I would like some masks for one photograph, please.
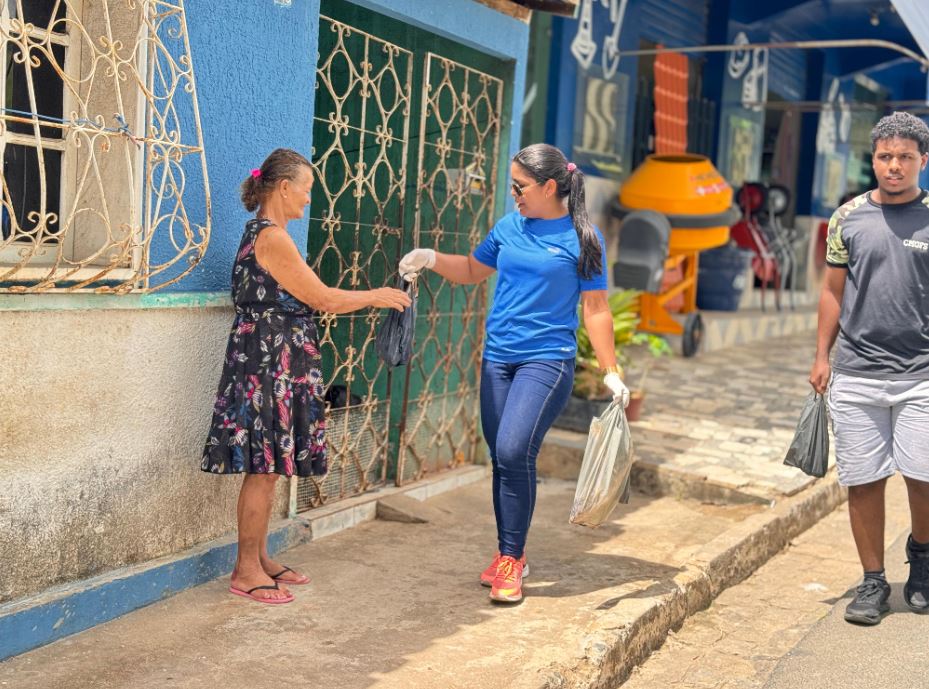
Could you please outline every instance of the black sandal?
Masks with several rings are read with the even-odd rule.
[[[304,585],[310,583],[310,579],[305,575],[299,574],[289,567],[285,566],[278,574],[270,575],[273,580],[288,585]],[[302,578],[296,581],[290,581],[280,578],[288,572],[290,572]]]
[[[235,595],[248,598],[261,603],[270,604],[284,604],[292,602],[295,598],[292,593],[283,598],[269,598],[254,596],[253,592],[259,590],[280,590],[276,582],[274,585],[262,585],[254,587],[246,591],[230,586],[229,591]]]

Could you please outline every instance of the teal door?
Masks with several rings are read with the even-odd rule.
[[[316,171],[308,238],[308,260],[327,284],[348,289],[363,289],[396,284],[398,259],[412,247],[423,246],[466,255],[481,240],[504,207],[500,181],[506,174],[507,124],[502,114],[509,111],[511,96],[503,81],[512,75],[512,65],[429,33],[340,0],[323,0],[313,136],[313,160]],[[299,479],[296,503],[297,511],[359,493],[390,480],[398,484],[481,458],[478,404],[478,372],[487,298],[487,286],[453,286],[431,273],[418,280],[416,348],[410,365],[390,370],[375,355],[374,340],[383,312],[364,311],[340,316],[324,315],[319,321],[326,382],[349,392],[346,405],[329,410],[330,473],[318,479]]]

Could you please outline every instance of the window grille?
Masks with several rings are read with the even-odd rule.
[[[150,291],[178,281],[193,268],[205,252],[209,236],[209,190],[183,0],[0,0],[0,52],[4,67],[0,76],[0,152],[3,162],[0,193],[0,292],[91,291],[102,292]],[[196,187],[197,208],[188,208]]]

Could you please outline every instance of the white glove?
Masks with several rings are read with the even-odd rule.
[[[605,375],[603,379],[604,385],[612,391],[614,397],[614,401],[621,401],[624,408],[628,407],[630,396],[629,391],[619,375],[613,371]]]
[[[436,254],[433,249],[423,248],[415,248],[402,257],[399,263],[399,272],[407,281],[411,281],[416,278],[419,272],[424,268],[430,269],[435,265],[436,259]]]

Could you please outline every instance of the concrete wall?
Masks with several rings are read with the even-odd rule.
[[[199,471],[199,451],[205,439],[231,315],[229,306],[204,308],[178,308],[0,311],[4,355],[0,373],[0,434],[0,601],[39,591],[57,582],[87,577],[117,567],[154,558],[232,531],[239,477],[210,476]],[[276,513],[285,514],[283,494]]]
[[[235,3],[187,3],[187,21],[213,200],[213,232],[205,260],[166,297],[68,295],[0,296],[0,475],[0,601],[21,597],[60,582],[79,579],[174,552],[233,531],[239,477],[210,477],[199,471],[199,458],[208,426],[232,312],[227,296],[231,265],[247,214],[238,201],[239,182],[277,145],[310,153],[319,2],[287,6],[268,1],[246,8]],[[192,209],[202,207],[202,191],[190,183],[185,200]],[[286,482],[281,482],[276,514],[285,515]],[[306,230],[295,225],[290,228],[299,247],[306,246]],[[158,258],[160,237],[153,245],[153,255]],[[183,118],[193,112],[180,103]]]

